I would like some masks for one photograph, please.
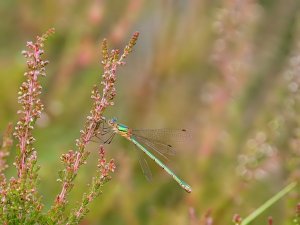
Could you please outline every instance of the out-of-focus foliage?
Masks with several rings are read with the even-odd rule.
[[[117,1],[92,0],[86,1],[62,0],[28,1],[2,0],[0,4],[1,21],[0,28],[0,129],[4,129],[9,121],[15,122],[17,118],[17,90],[24,78],[25,62],[20,53],[26,41],[52,27],[56,27],[56,33],[47,46],[46,53],[50,60],[43,90],[44,113],[34,134],[37,139],[35,146],[38,152],[41,169],[40,191],[44,196],[44,203],[48,209],[60,188],[56,181],[60,154],[74,147],[91,104],[89,98],[91,87],[100,80],[100,41],[105,37],[116,47],[122,46],[133,32],[138,30],[141,34],[134,53],[130,55],[125,66],[119,72],[115,105],[106,116],[111,117],[116,116],[122,122],[135,128],[185,128],[191,131],[191,138],[177,147],[178,153],[170,162],[171,167],[192,186],[193,192],[187,195],[167,174],[150,162],[154,178],[150,184],[142,175],[133,146],[120,137],[116,137],[111,145],[107,147],[109,156],[116,159],[117,170],[112,180],[104,189],[104,193],[92,206],[91,211],[84,224],[203,224],[211,216],[215,224],[230,224],[235,212],[244,217],[281,189],[288,182],[299,178],[300,154],[299,88],[300,62],[300,2],[296,0],[279,1],[231,0],[216,1],[206,0],[167,0],[145,1],[139,0]],[[295,191],[259,217],[253,224],[267,224],[267,218],[271,215],[276,224],[292,224],[299,192]],[[92,157],[76,181],[79,187],[72,192],[72,202],[79,201],[94,172],[97,157]],[[97,156],[96,145],[90,144],[91,155]],[[16,174],[13,167],[7,173]],[[10,161],[16,156],[12,152]]]

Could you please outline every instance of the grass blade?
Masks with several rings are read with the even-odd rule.
[[[294,182],[290,184],[283,189],[270,199],[267,201],[252,213],[242,221],[241,225],[246,225],[248,224],[257,217],[261,214],[267,209],[271,206],[277,201],[289,192],[294,188],[296,187],[297,183],[298,182]]]

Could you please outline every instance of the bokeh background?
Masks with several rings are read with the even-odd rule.
[[[231,224],[233,215],[238,212],[243,218],[290,182],[299,178],[300,154],[299,88],[300,62],[300,1],[296,0],[158,0],[154,1],[136,0],[117,1],[93,0],[82,1],[66,0],[54,1],[18,0],[0,0],[0,127],[2,131],[9,121],[17,122],[17,90],[24,78],[25,60],[21,54],[26,42],[54,26],[57,33],[47,41],[46,56],[50,61],[47,72],[48,76],[43,79],[43,100],[45,111],[37,126],[35,133],[40,166],[40,190],[46,210],[50,207],[60,189],[60,184],[56,181],[61,165],[58,160],[62,153],[75,148],[75,141],[91,107],[90,92],[93,85],[100,82],[102,72],[100,42],[105,36],[108,40],[110,47],[122,49],[134,31],[140,31],[140,37],[133,53],[128,57],[126,66],[118,70],[117,93],[114,107],[106,112],[106,117],[116,117],[123,123],[135,128],[186,128],[191,132],[191,138],[177,145],[177,155],[168,163],[175,172],[192,186],[194,192],[187,194],[163,171],[151,162],[149,163],[155,179],[149,183],[141,172],[134,147],[120,137],[116,137],[111,145],[106,147],[108,157],[116,159],[117,169],[112,179],[104,188],[103,193],[90,207],[90,212],[82,224],[147,224],[151,225],[166,224],[212,224]],[[295,190],[262,214],[253,224],[267,224],[267,217],[272,215],[276,224],[292,224],[299,193]],[[96,168],[97,143],[91,143],[88,149],[92,152],[87,165],[81,169],[69,201],[71,205],[79,201]],[[15,168],[11,165],[7,175],[15,175]],[[11,163],[15,156],[14,150],[10,156]]]

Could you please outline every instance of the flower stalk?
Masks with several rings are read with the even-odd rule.
[[[22,83],[19,93],[18,101],[21,105],[21,109],[17,112],[20,116],[13,134],[17,141],[17,155],[14,164],[17,170],[17,178],[13,177],[7,180],[3,173],[7,167],[6,159],[9,154],[9,150],[12,145],[12,125],[9,125],[0,142],[0,221],[4,224],[79,224],[88,211],[88,207],[89,203],[102,193],[101,190],[102,186],[111,179],[111,174],[115,169],[115,165],[114,160],[106,160],[104,147],[100,144],[99,149],[99,157],[96,175],[92,179],[87,192],[83,195],[81,203],[75,206],[68,216],[65,212],[68,196],[74,185],[74,181],[81,166],[85,164],[90,153],[86,148],[91,139],[97,135],[99,131],[99,124],[105,120],[103,114],[106,108],[114,104],[113,100],[116,94],[115,84],[116,80],[116,74],[118,67],[125,64],[124,60],[131,51],[137,40],[138,33],[134,34],[129,43],[125,48],[123,53],[120,58],[119,50],[114,50],[108,51],[107,42],[105,39],[102,43],[102,48],[103,58],[102,63],[104,70],[101,85],[95,85],[92,91],[91,96],[93,104],[90,113],[87,117],[84,127],[80,132],[80,136],[76,141],[77,150],[70,150],[59,158],[64,166],[63,170],[59,172],[59,180],[62,184],[61,189],[57,196],[51,209],[47,212],[42,212],[43,206],[41,202],[41,197],[37,190],[38,173],[39,167],[37,164],[37,152],[33,146],[35,139],[32,134],[36,120],[40,117],[44,107],[40,98],[42,87],[39,81],[41,77],[46,75],[45,68],[48,63],[43,57],[44,49],[43,51],[44,43],[49,36],[54,33],[54,29],[49,29],[42,37],[37,37],[35,42],[27,42],[27,50],[22,52],[27,60],[27,70],[24,74],[26,80]]]
[[[104,39],[101,46],[103,58],[102,63],[104,71],[102,75],[102,80],[100,84],[102,87],[102,93],[100,93],[100,89],[97,85],[92,89],[91,98],[93,102],[93,105],[89,115],[87,116],[84,129],[80,131],[81,135],[76,141],[77,151],[70,150],[67,154],[62,155],[61,160],[65,166],[65,170],[61,171],[59,181],[62,182],[62,188],[55,200],[54,206],[50,212],[53,217],[53,221],[60,222],[63,216],[59,214],[66,205],[67,203],[67,197],[74,185],[73,182],[77,175],[79,169],[84,163],[85,165],[90,152],[85,149],[93,137],[97,136],[98,132],[99,124],[105,120],[103,114],[106,108],[114,105],[113,100],[116,94],[115,83],[117,78],[116,75],[118,67],[126,64],[124,60],[132,50],[133,47],[136,43],[139,34],[137,31],[132,37],[128,44],[125,48],[122,55],[120,56],[119,50],[112,49],[109,53],[106,39]],[[99,189],[103,183],[108,181],[108,173],[114,171],[114,169],[104,170],[103,169],[99,171],[103,176],[96,176],[93,180],[91,187],[94,187],[89,192],[87,199],[93,199],[98,195]],[[75,214],[75,218],[79,219],[86,213],[86,209],[80,209]],[[90,202],[83,198],[82,207],[85,207]],[[102,145],[102,152],[101,157],[104,156],[104,149]],[[109,164],[113,169],[114,165],[113,161]],[[107,173],[104,177],[103,172]]]

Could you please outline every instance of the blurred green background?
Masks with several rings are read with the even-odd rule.
[[[1,131],[9,121],[17,122],[17,90],[24,78],[25,60],[21,54],[26,42],[54,26],[57,33],[46,42],[46,57],[51,61],[47,68],[47,77],[42,79],[45,110],[34,131],[41,169],[40,174],[40,190],[46,210],[50,207],[60,189],[60,184],[56,182],[58,170],[62,168],[59,158],[62,153],[75,148],[75,142],[91,107],[90,92],[93,85],[100,82],[102,72],[100,43],[105,36],[108,40],[110,47],[122,49],[134,31],[140,31],[140,37],[132,53],[127,59],[127,64],[118,71],[117,94],[114,107],[106,112],[106,117],[116,117],[123,123],[135,128],[187,128],[193,136],[184,143],[178,144],[177,155],[167,164],[194,189],[190,195],[186,193],[163,171],[150,161],[150,165],[154,178],[150,183],[143,177],[133,145],[117,136],[111,145],[106,146],[108,157],[116,159],[117,169],[112,179],[104,188],[103,193],[90,207],[90,212],[81,224],[147,224],[151,225],[168,224],[208,224],[211,216],[214,224],[230,224],[235,213],[246,216],[291,181],[299,178],[300,154],[299,88],[300,82],[300,22],[300,0],[277,1],[273,0],[161,0],[151,1],[135,0],[119,1],[89,0],[85,1],[63,0],[58,1],[14,0],[1,0],[0,5],[0,120]],[[276,224],[291,224],[300,192],[294,191],[259,217],[253,224],[267,224],[267,217],[272,215]],[[71,205],[78,202],[95,172],[97,155],[97,143],[91,143],[88,149],[92,152],[87,165],[81,169],[69,201]],[[7,175],[15,175],[15,168],[11,165]],[[10,158],[11,163],[16,155],[13,151]]]

